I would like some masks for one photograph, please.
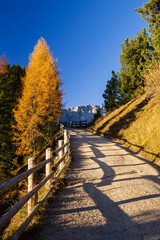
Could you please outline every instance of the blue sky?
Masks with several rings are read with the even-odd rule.
[[[103,102],[103,95],[107,81],[111,79],[111,70],[119,71],[120,66],[119,61],[119,57],[121,53],[121,45],[127,37],[130,38],[135,36],[138,31],[147,26],[144,20],[133,10],[138,7],[141,7],[145,0],[53,0],[1,0],[0,3],[0,20],[1,24],[0,37],[0,55],[5,53],[11,65],[19,63],[22,66],[28,66],[28,58],[38,40],[42,36],[46,40],[53,54],[54,58],[58,58],[65,95],[64,100],[66,107],[73,107],[86,104],[101,105]]]

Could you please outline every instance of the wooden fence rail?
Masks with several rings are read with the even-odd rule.
[[[4,229],[9,223],[11,219],[24,205],[24,204],[28,202],[28,216],[12,237],[12,240],[18,239],[31,220],[35,214],[39,209],[50,193],[54,187],[54,185],[57,181],[63,170],[64,170],[70,159],[70,138],[69,134],[66,129],[63,128],[63,132],[64,140],[58,140],[58,148],[54,151],[50,148],[46,149],[46,160],[37,165],[36,164],[36,159],[33,157],[28,159],[28,170],[21,174],[20,174],[6,182],[0,185],[0,196],[6,193],[14,186],[28,177],[28,193],[23,197],[3,215],[0,219],[0,229]],[[37,185],[37,171],[45,166],[45,171],[46,175],[44,179]],[[38,190],[44,185],[48,191],[44,197],[38,202]],[[54,159],[58,153],[59,159],[58,157],[58,162],[54,163]],[[54,177],[56,171],[57,175]],[[59,170],[57,174],[57,172],[59,166]]]
[[[64,122],[61,123],[66,127],[74,127],[72,128],[81,127],[86,127],[87,125],[87,120],[83,120],[85,121],[72,121],[68,122],[70,121]]]

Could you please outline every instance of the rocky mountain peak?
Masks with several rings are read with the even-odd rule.
[[[61,120],[60,118],[60,122],[67,122],[82,121],[87,120],[87,123],[91,122],[94,118],[94,116],[97,112],[98,108],[103,116],[106,112],[104,107],[96,105],[86,105],[80,106],[80,105],[74,108],[67,108],[63,110]]]

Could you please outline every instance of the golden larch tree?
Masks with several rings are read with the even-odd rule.
[[[29,56],[29,62],[25,77],[22,79],[23,85],[22,97],[18,100],[18,104],[15,109],[14,113],[16,124],[14,127],[15,131],[15,139],[17,146],[17,154],[29,154],[36,155],[36,147],[37,139],[41,137],[45,138],[43,129],[44,129],[48,122],[59,119],[61,115],[62,103],[62,90],[60,89],[61,83],[57,66],[57,60],[54,59],[46,42],[43,38],[40,38],[34,49],[33,53]]]

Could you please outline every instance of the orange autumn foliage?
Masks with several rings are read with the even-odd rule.
[[[29,154],[36,155],[36,141],[39,137],[43,137],[44,134],[42,130],[44,128],[48,121],[58,120],[61,115],[62,90],[60,89],[61,83],[59,75],[59,71],[57,69],[57,62],[53,58],[49,48],[46,42],[43,38],[40,38],[34,49],[33,53],[29,56],[29,63],[28,67],[26,71],[26,76],[22,80],[23,86],[22,97],[18,100],[18,104],[15,109],[14,113],[16,124],[14,127],[16,146],[17,144],[17,154]]]

